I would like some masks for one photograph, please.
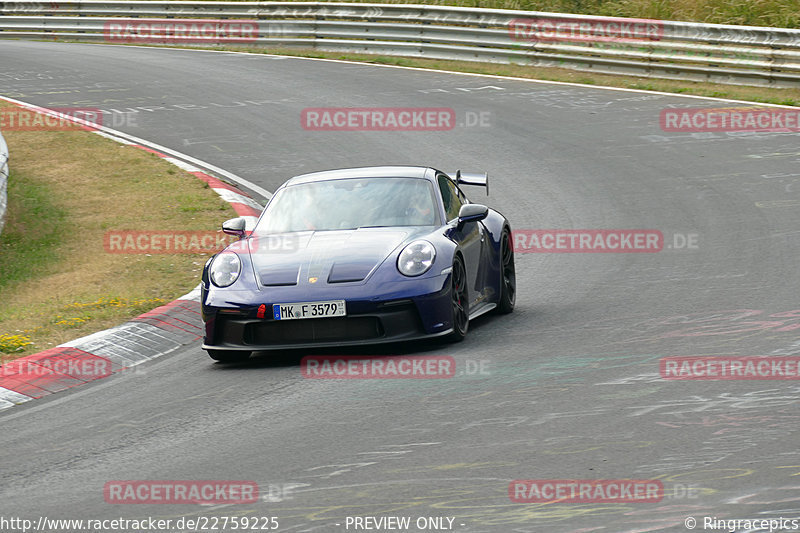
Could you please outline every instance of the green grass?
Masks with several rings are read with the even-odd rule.
[[[537,11],[585,14],[594,15],[727,24],[800,28],[800,2],[796,0],[599,0],[431,0],[427,1],[413,0],[349,0],[347,1],[378,3],[407,3]]]
[[[202,181],[152,154],[84,131],[5,131],[10,154],[9,204],[4,231],[0,234],[0,362],[34,353],[120,323],[185,294],[199,283],[200,272],[209,254],[131,254],[109,253],[103,245],[106,231],[218,231],[221,221],[235,216],[233,209]],[[0,109],[12,107],[0,101]]]
[[[53,197],[52,187],[45,183],[19,176],[12,170],[8,183],[8,202],[6,224],[0,236],[0,290],[12,284],[51,273],[58,264],[60,255],[59,243],[70,229],[66,223],[66,211],[52,201]]]

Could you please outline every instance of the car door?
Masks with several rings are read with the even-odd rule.
[[[482,297],[483,291],[482,268],[481,268],[486,236],[485,235],[486,230],[482,222],[469,222],[459,229],[455,226],[461,206],[468,202],[463,194],[453,181],[443,174],[439,174],[436,179],[441,193],[447,221],[455,227],[451,232],[451,238],[459,244],[464,258],[468,284],[468,295],[471,309]]]

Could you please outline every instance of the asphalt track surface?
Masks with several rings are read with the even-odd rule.
[[[665,249],[653,254],[517,254],[518,300],[514,314],[473,321],[466,341],[457,345],[424,344],[313,353],[376,355],[452,355],[459,371],[451,380],[312,380],[301,377],[298,354],[257,356],[249,365],[216,365],[195,345],[123,374],[0,413],[0,516],[30,518],[164,518],[228,516],[278,517],[281,531],[346,531],[347,516],[451,517],[456,532],[686,531],[685,518],[731,519],[793,517],[800,515],[799,388],[797,380],[679,381],[659,379],[660,358],[685,355],[800,355],[798,266],[800,203],[798,134],[664,133],[659,126],[659,112],[666,107],[726,106],[730,104],[670,96],[299,59],[96,45],[0,41],[0,94],[43,106],[86,106],[131,113],[136,123],[106,124],[209,162],[272,190],[289,176],[313,170],[377,164],[416,164],[490,172],[492,196],[470,195],[504,212],[517,230],[541,228],[656,229],[664,232]],[[117,505],[104,502],[103,485],[112,480],[253,480],[265,498],[247,505]],[[460,126],[439,132],[313,132],[299,126],[304,107],[340,107],[447,107],[455,109]],[[516,479],[659,479],[666,496],[658,503],[514,503],[508,497],[509,482]],[[464,124],[482,112],[489,121],[481,127]],[[688,234],[696,235],[696,248],[677,247]],[[483,360],[484,373],[470,373]]]

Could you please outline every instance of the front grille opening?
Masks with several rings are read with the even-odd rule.
[[[285,344],[324,341],[351,340],[364,340],[377,339],[384,336],[384,330],[380,320],[376,317],[337,317],[333,318],[306,319],[279,321],[270,321],[251,323],[246,325],[243,339],[245,344],[256,345]]]

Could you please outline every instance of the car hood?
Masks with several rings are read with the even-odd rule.
[[[313,231],[263,236],[253,236],[249,238],[249,250],[256,275],[263,286],[282,286],[320,284],[331,284],[364,281],[398,246],[431,232],[431,227],[394,227],[390,228],[361,228],[353,230]]]

